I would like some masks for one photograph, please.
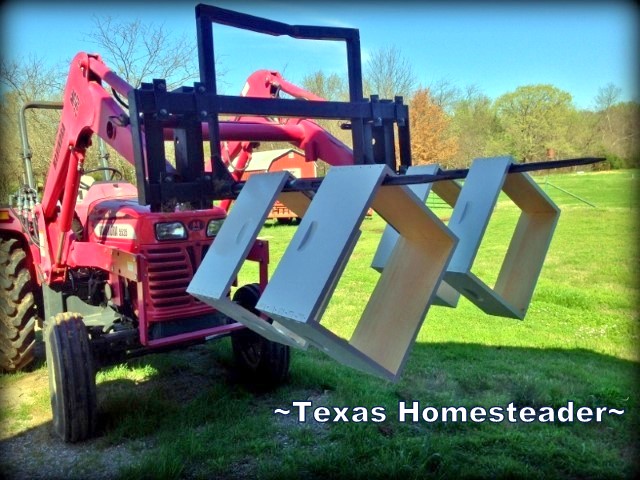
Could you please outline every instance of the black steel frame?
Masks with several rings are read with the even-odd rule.
[[[178,202],[188,202],[195,208],[209,208],[212,200],[236,197],[244,184],[233,180],[220,157],[219,115],[293,117],[348,120],[352,135],[354,164],[386,164],[395,172],[402,174],[411,165],[410,132],[408,109],[401,96],[391,100],[380,100],[376,94],[365,100],[363,94],[359,30],[348,28],[291,25],[199,3],[196,7],[196,15],[200,79],[194,86],[168,91],[164,80],[154,80],[152,84],[145,84],[129,93],[129,105],[140,204],[151,206],[152,211],[159,211]],[[296,99],[258,98],[217,95],[213,30],[214,23],[274,36],[283,35],[298,39],[330,41],[343,41],[346,46],[350,102],[311,102]],[[433,176],[389,177],[384,184],[422,183],[465,177],[467,170],[456,170]],[[176,169],[172,168],[166,161],[163,131],[167,127],[175,130]],[[577,164],[592,163],[601,159],[578,159],[564,162],[531,164],[529,170],[566,167]],[[202,122],[208,122],[212,172],[205,172],[202,128]],[[322,179],[300,179],[287,184],[286,190],[317,190]],[[398,135],[399,163],[395,154],[395,131]]]
[[[353,140],[354,164],[385,163],[396,172],[395,131],[397,127],[401,172],[411,165],[408,109],[400,96],[390,100],[380,100],[376,95],[365,101],[363,94],[359,33],[358,29],[291,25],[211,6],[199,4],[196,8],[200,82],[169,92],[164,80],[156,80],[151,84],[144,84],[129,94],[129,103],[140,203],[151,205],[152,210],[160,210],[165,202],[189,202],[193,205],[203,207],[215,199],[234,197],[234,183],[221,159],[220,152],[219,115],[295,117],[348,120]],[[311,102],[295,99],[237,97],[217,94],[213,32],[215,23],[275,36],[285,35],[299,39],[334,41],[344,41],[346,46],[350,102]],[[177,133],[175,171],[167,167],[163,132],[164,128],[174,128]],[[209,126],[209,141],[213,170],[210,174],[204,171],[201,122],[207,122]]]

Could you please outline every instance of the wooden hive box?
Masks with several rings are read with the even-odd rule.
[[[258,309],[339,361],[352,367],[396,381],[400,374],[453,252],[457,239],[437,217],[405,186],[381,186],[384,178],[393,172],[385,165],[365,165],[334,168],[330,170],[308,208],[294,236],[257,305]],[[360,234],[359,227],[370,206],[400,233],[400,237],[350,339],[341,338],[320,323],[323,314]]]
[[[507,174],[512,161],[509,156],[474,160],[462,189],[454,187],[455,182],[437,182],[432,186],[433,191],[454,208],[448,226],[460,239],[445,275],[445,285],[451,286],[488,314],[520,319],[525,316],[559,217],[560,211],[529,175],[525,173]],[[521,209],[521,214],[493,289],[487,284],[471,272],[478,251],[501,190]],[[390,249],[393,245],[393,234],[389,234],[388,242],[380,244],[374,260],[374,268],[383,268]],[[411,168],[408,174],[435,173],[438,166]],[[426,199],[430,191],[419,184],[422,199]]]
[[[446,202],[453,207],[459,195],[461,188],[460,184],[453,180],[410,185],[409,189],[425,203],[432,190]],[[383,270],[400,236],[398,232],[390,225],[387,225],[384,231],[372,262],[371,267],[380,272]],[[452,287],[443,280],[438,287],[433,304],[453,308],[457,306],[460,294],[456,289]],[[406,173],[408,175],[435,175],[439,169],[439,164],[411,166]]]
[[[449,227],[461,239],[445,275],[446,281],[485,312],[489,314],[519,319],[523,319],[526,314],[561,211],[527,173],[507,173],[512,161],[510,156],[483,159],[477,159],[473,162],[449,222]],[[472,273],[471,268],[501,190],[520,208],[521,213],[493,289]]]

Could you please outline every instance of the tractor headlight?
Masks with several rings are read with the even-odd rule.
[[[187,238],[187,234],[185,226],[180,222],[168,222],[164,223],[159,223],[155,224],[155,233],[157,240],[161,241],[174,240],[181,240]]]
[[[208,222],[207,227],[206,233],[207,237],[212,237],[218,234],[219,231],[224,221],[224,219],[213,219]]]

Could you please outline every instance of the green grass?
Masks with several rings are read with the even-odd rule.
[[[97,376],[103,428],[88,459],[122,444],[134,452],[129,462],[118,470],[119,478],[288,478],[293,477],[396,478],[634,478],[640,425],[637,378],[639,357],[638,272],[638,170],[609,173],[549,176],[548,181],[598,206],[593,208],[547,184],[546,191],[564,210],[525,321],[487,316],[463,298],[456,310],[433,306],[412,350],[402,378],[396,385],[349,369],[313,349],[293,354],[290,382],[273,392],[256,392],[235,377],[229,340],[166,354],[150,355],[104,371]],[[624,416],[606,416],[601,423],[508,423],[398,422],[399,401],[420,402],[421,406],[504,406],[561,407],[572,401],[578,406],[624,408]],[[345,338],[351,334],[378,275],[368,267],[384,224],[378,216],[363,223],[363,233],[322,323]],[[292,418],[272,414],[275,408],[289,408],[293,400],[312,400],[314,405],[384,407],[388,417],[384,423],[298,423]],[[502,196],[473,270],[484,278],[495,279],[519,211]],[[295,231],[295,226],[266,226],[262,235],[270,240],[273,266],[277,262]],[[1,408],[0,419],[24,423],[28,418],[27,407]],[[256,280],[257,271],[251,264],[242,269],[241,284]],[[0,386],[16,381],[2,376]],[[444,218],[449,210],[436,208]],[[543,186],[546,177],[536,177]]]

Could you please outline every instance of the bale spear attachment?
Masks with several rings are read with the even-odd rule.
[[[444,170],[436,165],[412,167],[408,108],[400,97],[390,100],[363,97],[359,33],[357,29],[291,25],[200,4],[196,8],[201,79],[193,87],[171,92],[158,80],[130,94],[131,123],[144,123],[146,143],[136,142],[137,164],[147,166],[137,175],[143,184],[140,202],[159,208],[165,200],[209,202],[216,199],[235,199],[235,203],[188,288],[188,292],[270,340],[301,348],[313,345],[344,364],[393,381],[398,379],[431,304],[455,307],[461,294],[488,314],[524,319],[559,216],[559,209],[530,177],[528,172],[590,164],[602,159],[588,158],[517,165],[509,156],[474,160],[468,170]],[[217,95],[212,27],[216,23],[274,36],[285,35],[299,39],[345,42],[349,85],[349,102],[310,101],[276,97],[283,84],[271,84],[276,94],[268,98],[238,97]],[[295,178],[287,172],[257,174],[242,182],[233,179],[221,159],[220,115],[259,119],[289,118],[346,120],[352,139],[352,165],[344,165],[344,151],[337,141],[303,142],[307,160],[323,159],[334,165],[324,178]],[[388,223],[371,266],[381,274],[350,339],[339,338],[323,321],[324,313],[361,233],[360,225],[370,208]],[[257,240],[259,232],[276,199],[303,219],[252,311],[229,300],[233,282]],[[493,289],[472,272],[473,263],[501,191],[522,211]],[[181,147],[177,174],[166,170],[162,156],[165,129],[177,129]],[[432,190],[454,209],[446,225],[424,203]],[[205,130],[210,145],[212,172],[204,170],[202,142]],[[269,124],[272,134],[279,128],[283,135],[294,135],[287,121]],[[240,122],[235,128],[253,128]]]

